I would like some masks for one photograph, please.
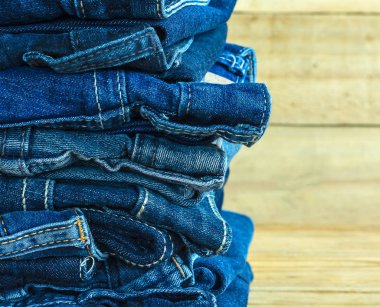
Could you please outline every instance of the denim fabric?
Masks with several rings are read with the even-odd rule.
[[[255,53],[253,49],[231,44],[226,44],[224,50],[214,65],[210,70],[210,72],[223,77],[235,83],[256,82],[257,72],[257,61]]]
[[[166,182],[208,187],[223,185],[227,165],[227,160],[224,151],[215,146],[188,146],[171,142],[163,138],[154,137],[149,135],[137,135],[133,137],[124,134],[116,135],[110,135],[87,132],[80,132],[56,130],[25,128],[11,128],[0,131],[0,173],[15,176],[34,176],[39,174],[81,164],[85,173],[86,168],[100,168],[110,173],[131,171]],[[75,173],[71,173],[71,179],[75,179]]]
[[[71,208],[80,208],[88,219],[91,227],[94,232],[91,216],[96,215],[91,209],[102,210],[105,216],[110,215],[110,219],[115,215],[111,214],[125,215],[127,219],[121,219],[118,229],[122,232],[132,226],[124,226],[132,217],[138,221],[144,222],[154,226],[172,231],[181,237],[184,243],[196,253],[206,256],[223,253],[227,251],[231,242],[231,228],[220,215],[216,205],[214,192],[207,193],[200,202],[191,207],[182,207],[147,189],[140,186],[128,185],[124,189],[77,182],[72,183],[52,180],[32,179],[20,179],[0,177],[0,192],[5,196],[0,199],[0,212],[52,210],[67,210]],[[97,223],[96,233],[108,232],[108,223]],[[129,240],[127,246],[138,246],[139,242],[132,242],[134,238],[125,238]],[[148,236],[151,232],[149,227],[145,230],[140,230]],[[195,226],[197,231],[193,232]]]
[[[228,141],[252,145],[262,136],[266,128],[270,112],[270,97],[265,84],[247,83],[224,85],[200,83],[185,83],[169,84],[142,73],[113,70],[96,71],[89,73],[60,75],[45,69],[19,68],[0,72],[0,128],[20,126],[47,126],[57,128],[89,130],[96,131],[120,129],[128,125],[131,121],[145,119],[159,131],[173,135],[180,139],[187,136],[199,139],[222,137]],[[33,100],[33,105],[28,104]],[[13,83],[17,79],[17,84]]]
[[[109,288],[95,289],[75,288],[78,294],[74,295],[72,291],[67,293],[58,287],[52,288],[40,285],[29,286],[28,290],[34,289],[32,298],[27,297],[25,288],[23,303],[14,303],[14,307],[24,304],[31,306],[65,305],[84,306],[133,306],[137,304],[142,306],[244,306],[247,301],[249,285],[252,279],[252,273],[249,266],[246,262],[247,253],[253,230],[252,223],[247,217],[229,212],[222,212],[223,215],[233,227],[234,235],[232,247],[226,255],[203,259],[197,258],[192,267],[188,261],[192,259],[184,254],[182,258],[177,255],[173,257],[167,262],[163,262],[163,266],[167,268],[174,263],[177,273],[170,272],[174,276],[179,273],[175,279],[170,279],[171,287],[167,288],[168,284],[157,283],[155,287],[147,288],[146,283],[152,287],[151,280],[158,280],[148,273],[159,269],[155,268],[146,271],[137,282],[132,282],[133,286],[137,291],[131,290],[131,284],[123,285],[123,281],[116,282],[115,276],[120,276],[120,272],[124,272],[126,267],[116,260],[119,265],[117,272],[113,271],[115,262],[109,262],[108,276],[111,278]],[[145,269],[139,268],[137,272],[142,273]],[[130,274],[134,275],[133,270],[129,267]],[[98,275],[99,281],[103,275]],[[97,268],[101,272],[101,267]],[[71,289],[66,286],[66,290]]]
[[[5,25],[25,23],[29,23],[71,16],[83,19],[101,19],[124,18],[146,18],[161,19],[166,18],[188,6],[205,6],[211,1],[207,0],[157,0],[153,1],[145,0],[118,0],[117,2],[113,0],[103,0],[99,1],[89,0],[61,0],[52,2],[47,0],[18,0],[14,1],[4,0],[0,9],[0,25]]]
[[[217,58],[223,47],[226,35],[226,26],[222,25],[215,29],[181,41],[169,47],[163,47],[151,28],[135,27],[123,31],[110,29],[88,30],[81,30],[58,34],[0,34],[0,69],[28,64],[32,66],[47,66],[60,73],[72,73],[97,69],[122,66],[126,68],[143,70],[153,73],[158,77],[170,80],[199,81]],[[208,42],[207,48],[204,48],[204,41]],[[9,48],[10,44],[19,48]]]
[[[197,48],[199,54],[193,50],[184,65],[188,67],[197,62],[205,63],[199,67],[208,70],[207,64],[211,64],[209,56],[215,61],[225,39],[225,24],[228,19],[236,0],[213,1],[209,6],[196,6],[187,8],[172,17],[162,21],[149,22],[142,20],[83,21],[70,19],[22,26],[6,27],[0,27],[0,69],[22,65],[26,63],[32,66],[48,66],[58,72],[70,73],[88,71],[95,69],[123,66],[127,66],[157,73],[166,71],[174,68],[181,67],[182,54],[188,50],[194,40],[194,36],[207,32],[208,40],[201,35],[199,39],[212,47],[205,48],[210,52]],[[164,74],[165,78],[180,80],[181,72]],[[207,71],[193,71],[192,80],[197,80],[196,76]],[[186,24],[181,20],[187,20]],[[211,31],[219,28],[219,31]],[[195,53],[197,57],[191,57]]]

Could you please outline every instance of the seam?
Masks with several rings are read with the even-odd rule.
[[[140,209],[136,215],[137,218],[140,218],[142,214],[145,209],[147,202],[148,202],[149,194],[146,188],[144,188],[145,195],[143,203]]]
[[[189,84],[188,86],[188,102],[186,110],[186,116],[190,115],[189,114],[190,105],[191,101],[191,88]]]
[[[99,99],[99,94],[98,90],[97,79],[96,70],[95,70],[93,75],[94,77],[94,85],[95,93],[96,103],[98,108],[100,121],[101,127],[103,130],[104,128],[102,115],[102,111]]]
[[[0,254],[0,258],[2,256],[6,256],[15,254],[23,252],[29,250],[39,247],[41,247],[55,244],[72,242],[76,241],[80,241],[82,239],[68,239],[64,240],[61,240],[49,242],[41,244],[37,244],[20,250]]]
[[[5,155],[6,144],[7,140],[7,129],[5,129],[3,133],[3,142],[2,146],[1,157]]]
[[[261,121],[260,124],[261,127],[264,121],[265,115],[267,108],[267,98],[265,93],[264,86],[262,86],[262,90],[264,97],[264,108]]]
[[[163,260],[167,251],[167,242],[164,233],[157,228],[140,221],[120,215],[102,211],[93,209],[83,209],[83,211],[91,211],[109,215],[115,216],[123,219],[132,221],[136,223],[142,224],[157,231],[162,236],[164,243],[164,247],[163,252],[159,259],[151,263],[147,264],[138,264],[124,258],[119,255],[112,253],[108,253],[120,259],[133,266],[141,267],[144,268],[151,267],[160,262]],[[168,235],[169,239],[171,243],[172,249],[173,251],[173,243],[172,239],[170,235]]]
[[[213,212],[218,219],[222,222],[223,226],[223,238],[220,247],[214,252],[217,254],[218,254],[222,251],[223,251],[227,242],[227,224],[226,222],[215,209],[212,205],[211,200],[210,194],[207,195],[207,196],[210,207]]]
[[[50,184],[50,179],[48,179],[47,181],[46,179],[45,185],[44,200],[44,204],[45,210],[48,210],[48,191]]]
[[[173,131],[178,132],[186,132],[190,134],[213,135],[211,134],[216,133],[223,133],[228,134],[232,136],[242,137],[246,137],[252,138],[252,136],[250,135],[245,135],[231,132],[226,130],[220,129],[216,129],[209,131],[193,131],[189,129],[183,128],[174,128],[169,126],[165,126],[165,124],[161,123],[154,117],[148,115],[150,120],[154,121],[156,125],[162,128]]]
[[[22,129],[22,138],[20,148],[20,157],[23,158],[24,156],[24,151],[25,135],[25,129]]]
[[[157,0],[156,2],[156,6],[157,14],[159,18],[162,18],[160,3],[160,0]]]
[[[82,13],[84,18],[86,18],[86,16],[83,2],[84,1],[80,0],[80,5]]]
[[[85,236],[84,231],[82,225],[82,220],[81,220],[79,215],[76,209],[72,210],[74,211],[78,218],[77,219],[78,224],[77,222],[78,229],[80,236],[81,241],[84,245],[85,244],[88,238],[88,237]],[[93,255],[90,248],[88,244],[86,244],[86,248],[90,256],[94,256]]]
[[[175,2],[165,9],[165,11],[169,14],[171,14],[187,6],[199,4],[205,4],[209,3],[209,0],[199,0],[191,1],[187,0],[183,0],[179,2]],[[174,12],[169,12],[173,9],[174,7]]]
[[[136,41],[140,41],[147,38],[150,40],[154,39],[152,33],[146,33],[146,34],[133,39],[129,38],[130,39],[125,39],[119,38],[120,42],[115,43],[115,45],[111,46],[104,47],[103,45],[98,46],[99,50],[93,52],[82,56],[78,56],[67,59],[64,63],[61,63],[61,68],[65,68],[67,66],[74,65],[79,63],[85,60],[89,60],[99,55],[104,55],[104,53],[113,51],[128,43],[128,44],[132,44],[136,42]],[[81,67],[85,67],[93,65],[100,65],[105,64],[110,62],[123,60],[129,57],[132,57],[150,49],[155,49],[155,46],[151,46],[141,49],[132,54],[128,54],[122,57],[118,57],[117,59],[110,60],[94,64],[84,63]],[[38,55],[41,53],[35,52],[30,52],[28,56],[32,56],[36,54]],[[87,49],[81,52],[88,52],[88,50],[92,50],[97,47]],[[57,59],[52,58],[55,62],[59,61],[59,58]],[[61,59],[69,56],[65,56],[60,58]],[[79,41],[76,43],[79,44]]]
[[[6,236],[8,236],[8,232],[6,227],[5,224],[4,220],[2,215],[0,213],[0,218],[3,229]]]
[[[99,68],[100,66],[109,65],[123,61],[127,59],[143,53],[147,51],[155,49],[154,47],[150,46],[135,53],[130,55],[128,55],[114,59],[96,63],[90,64],[79,65],[79,67],[71,67],[77,70],[90,70],[95,68]],[[56,64],[57,68],[61,71],[69,71],[66,67],[70,65],[66,63],[62,64],[63,65]],[[95,56],[92,55],[87,58],[82,57],[77,60],[80,61],[88,60],[93,57]],[[110,51],[108,50],[102,50],[102,53]],[[115,49],[119,48],[119,46],[115,46],[118,47],[113,49]],[[73,65],[77,64],[78,63],[74,63]],[[54,64],[51,66],[54,67]]]
[[[184,279],[186,276],[183,269],[182,268],[179,263],[173,255],[172,260],[174,263],[176,267],[177,267],[181,274]]]
[[[51,232],[53,231],[69,229],[70,228],[77,224],[77,220],[74,224],[67,226],[52,228],[42,230],[18,237],[15,239],[10,240],[3,242],[0,243],[0,245],[6,245],[10,243],[13,243],[22,239],[37,235],[42,234],[47,232]]]
[[[22,199],[22,206],[24,211],[27,211],[26,202],[26,197],[25,193],[26,195],[27,182],[27,178],[24,178],[22,182],[23,183],[21,201]]]
[[[119,95],[121,107],[122,109],[123,122],[126,123],[125,107],[122,94],[121,88],[120,77],[120,73],[118,69],[117,72],[117,82]]]

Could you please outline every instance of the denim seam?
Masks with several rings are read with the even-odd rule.
[[[48,207],[48,194],[50,183],[50,179],[47,179],[45,183],[44,196],[44,206],[45,210],[49,210]]]
[[[214,133],[224,133],[228,134],[232,136],[244,137],[252,139],[252,136],[248,135],[244,135],[235,133],[225,130],[220,129],[216,129],[209,131],[192,131],[188,129],[184,128],[175,128],[166,126],[163,124],[157,121],[157,119],[155,118],[150,117],[149,119],[153,120],[157,126],[161,128],[166,129],[172,132],[179,133],[184,132],[190,134],[213,135],[211,134]],[[230,139],[228,136],[227,138],[230,140]],[[231,139],[232,142],[234,140],[232,139]]]
[[[60,230],[65,230],[71,228],[79,222],[77,221],[72,224],[72,225],[60,227],[50,228],[42,230],[28,234],[16,238],[8,241],[1,242],[0,245],[6,245],[10,243],[13,243],[22,239],[35,236],[41,234],[48,232],[50,232]]]
[[[178,11],[184,7],[191,5],[200,4],[206,4],[206,6],[209,2],[209,0],[195,0],[191,1],[187,0],[183,0],[179,2],[175,2],[165,9],[165,12],[170,15]],[[172,11],[174,12],[171,12]]]
[[[145,209],[146,206],[148,202],[149,196],[149,194],[146,188],[143,188],[144,192],[144,200],[137,214],[136,215],[137,218],[140,218]]]
[[[172,256],[172,260],[174,263],[176,267],[177,267],[183,278],[186,278],[186,276],[184,272],[184,271],[175,257],[176,256]]]
[[[207,197],[209,205],[211,209],[217,218],[222,222],[223,226],[223,238],[220,247],[214,252],[217,254],[222,253],[220,252],[224,251],[227,241],[227,224],[225,220],[221,217],[212,205],[210,193],[209,195],[208,193]]]
[[[120,73],[118,69],[117,71],[117,82],[119,95],[121,107],[122,109],[122,114],[124,123],[126,123],[125,107],[123,98],[121,88],[120,77]]]
[[[147,51],[155,49],[155,47],[151,46],[130,55],[126,55],[122,57],[119,57],[115,59],[91,64],[83,65],[82,65],[78,67],[74,67],[76,71],[77,70],[90,70],[98,67],[101,66],[107,65],[111,65],[118,62],[123,61]],[[81,61],[91,59],[89,58],[96,56],[92,54],[91,53],[91,57],[90,56],[86,58],[83,57],[79,59]],[[61,65],[61,70],[67,68],[70,64],[66,63]],[[102,50],[102,53],[110,51],[111,48],[110,48],[106,50]],[[121,46],[114,46],[116,47],[111,49],[116,49],[120,47]]]
[[[22,187],[21,202],[23,210],[23,211],[27,211],[26,198],[27,181],[27,178],[24,178],[22,182]]]
[[[156,6],[157,14],[159,18],[162,18],[161,9],[160,0],[157,0],[156,2]]]
[[[5,129],[3,133],[3,141],[1,153],[1,157],[2,157],[6,154],[5,153],[7,138],[7,129]]]
[[[142,36],[138,31],[138,36],[132,40],[125,40],[125,38],[119,38],[120,42],[115,45],[104,48],[97,46],[101,49],[83,56],[79,58],[78,57],[74,57],[62,63],[61,67],[64,68],[71,65],[79,63],[85,60],[89,60],[97,56],[105,53],[114,51],[114,50],[119,48],[126,43],[131,44],[141,40],[147,38],[151,40],[153,39],[152,33],[149,32]],[[80,66],[82,69],[86,68],[86,69],[90,68],[95,65],[112,64],[114,62],[124,60],[128,58],[128,57],[132,57],[140,54],[150,49],[154,49],[158,46],[151,46],[144,48],[146,49],[141,49],[132,54],[128,54],[122,57],[116,58],[118,59],[109,60],[94,64],[84,64]],[[58,60],[52,57],[48,56],[54,60]],[[132,36],[136,36],[136,34]],[[83,50],[83,52],[87,50]]]
[[[29,305],[29,307],[34,307],[49,306],[53,305],[57,306],[57,304],[73,305],[77,305],[77,303],[76,302],[68,301],[56,301],[52,302],[48,302],[41,304],[37,304]]]
[[[163,252],[160,258],[157,260],[151,263],[147,264],[138,264],[124,258],[119,255],[113,253],[109,253],[109,254],[119,258],[128,263],[134,266],[146,268],[144,267],[150,267],[162,261],[167,251],[167,247],[166,246],[167,242],[164,234],[158,229],[141,221],[132,219],[124,216],[108,212],[92,209],[82,209],[84,210],[97,212],[99,213],[111,215],[134,222],[142,224],[157,231],[159,233],[160,233],[163,239],[164,243],[164,247]],[[170,235],[168,235],[171,242],[173,247],[173,242]],[[173,252],[173,248],[172,249]]]
[[[87,242],[85,241],[89,238],[85,236],[84,231],[82,226],[82,222],[80,218],[79,219],[79,215],[75,209],[74,211],[77,216],[78,216],[76,225],[77,225],[80,236],[80,239],[83,244]]]
[[[26,248],[19,250],[6,253],[0,254],[0,257],[5,256],[7,256],[19,253],[36,248],[40,247],[45,246],[56,244],[72,242],[82,240],[79,238],[77,239],[71,239],[59,240],[45,243],[39,244],[34,245],[27,248]]]
[[[0,214],[0,218],[3,230],[5,235],[8,236],[8,232],[6,226],[4,222],[3,216]]]
[[[83,2],[84,1],[80,0],[80,4],[81,10],[82,13],[84,18],[86,18],[86,16]]]
[[[78,52],[78,43],[77,43],[78,41],[77,32],[71,31],[69,34],[71,48],[74,53]]]
[[[155,139],[154,142],[155,143],[153,149],[152,148],[153,154],[151,158],[151,160],[150,167],[152,168],[156,167],[155,166],[156,161],[158,152],[159,151],[160,143],[158,139]]]
[[[102,129],[104,129],[104,127],[102,115],[102,111],[99,99],[99,93],[98,89],[97,80],[96,70],[95,69],[93,75],[94,79],[94,83],[95,95],[96,103],[98,108],[99,114],[100,124]]]
[[[267,98],[265,93],[264,86],[262,86],[262,92],[264,96],[264,108],[260,124],[260,126],[262,126],[264,121],[265,115],[267,108]]]
[[[190,107],[191,101],[191,87],[192,86],[188,85],[188,101],[186,111],[186,116],[190,115],[189,114]]]

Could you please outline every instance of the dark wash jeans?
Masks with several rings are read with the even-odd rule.
[[[178,140],[186,136],[201,140],[220,137],[232,142],[252,145],[262,136],[266,128],[270,112],[270,98],[266,85],[255,83],[243,83],[226,85],[201,83],[184,83],[169,84],[146,74],[119,70],[105,70],[88,73],[60,75],[45,69],[16,68],[0,72],[0,128],[34,126],[93,131],[116,131],[143,119],[157,130],[175,136]],[[13,82],[17,79],[17,85]]]
[[[215,306],[217,301],[219,306],[228,306],[228,302],[235,298],[240,301],[246,301],[252,274],[246,262],[247,253],[253,230],[252,223],[247,217],[229,212],[222,212],[223,217],[232,225],[234,233],[231,247],[225,255],[211,258],[195,258],[190,254],[177,246],[177,242],[172,240],[170,234],[168,240],[172,242],[172,246],[163,251],[162,258],[156,264],[154,262],[136,265],[112,257],[104,261],[94,262],[94,256],[77,259],[73,253],[63,258],[55,257],[38,259],[38,250],[34,256],[33,260],[20,258],[13,259],[14,262],[0,264],[0,286],[2,280],[8,282],[2,286],[8,290],[2,292],[0,299],[12,306],[20,306],[24,305],[33,306],[65,305],[86,306],[129,306],[138,303],[144,306],[166,306],[170,305],[185,306],[193,306],[197,304],[204,306]],[[51,284],[38,280],[39,274],[52,276]],[[96,219],[109,219],[100,213]],[[6,226],[10,225],[6,215],[4,216]],[[48,270],[43,271],[44,265],[50,265]],[[19,240],[26,240],[30,238],[25,235]],[[25,271],[20,270],[25,267]],[[81,238],[80,234],[76,237]]]
[[[110,20],[84,20],[73,18],[55,20],[50,22],[17,26],[0,27],[0,46],[4,46],[0,51],[0,69],[28,64],[32,66],[47,66],[58,72],[65,73],[81,72],[104,68],[126,66],[143,70],[153,73],[160,73],[183,66],[190,68],[193,63],[203,63],[202,70],[197,74],[194,69],[193,81],[201,73],[206,73],[211,58],[214,62],[222,49],[226,37],[225,26],[235,4],[235,0],[214,0],[207,6],[189,6],[167,19],[158,21],[118,19]],[[197,54],[196,58],[187,56],[185,60],[182,56],[197,39],[206,42],[204,50],[199,44],[192,50],[191,54]],[[181,74],[174,72],[164,74],[165,77],[174,80],[180,80]],[[0,8],[0,22],[2,13],[6,15],[7,7],[12,4],[7,3],[3,9]],[[207,32],[209,37],[206,41],[202,35]],[[29,8],[25,2],[23,8]],[[13,12],[6,16],[14,16]]]
[[[39,0],[18,0],[12,1],[8,0],[4,0],[0,9],[0,25],[7,25],[25,23],[31,23],[46,20],[50,20],[70,16],[82,19],[103,19],[126,18],[143,18],[161,19],[166,18],[188,6],[206,6],[211,1],[207,0],[157,0],[153,1],[149,0],[119,0],[116,2],[113,0],[103,0],[99,1],[89,0],[61,0],[57,1]]]

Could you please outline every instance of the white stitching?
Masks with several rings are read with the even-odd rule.
[[[163,18],[162,17],[160,10],[160,0],[157,0],[156,2],[156,6],[157,14],[159,18]]]
[[[99,112],[99,116],[100,120],[101,128],[104,129],[102,114],[102,111],[99,99],[99,95],[97,83],[96,70],[94,72],[94,81],[95,95],[96,101],[98,108]]]
[[[136,215],[137,218],[140,218],[141,216],[141,215],[145,209],[145,207],[148,201],[149,195],[149,194],[146,188],[144,188],[145,195],[143,203],[140,209]]]
[[[26,197],[25,197],[27,185],[27,178],[24,178],[23,181],[22,197],[22,206],[24,211],[27,211],[26,202]]]
[[[20,148],[20,156],[21,158],[24,157],[24,152],[25,136],[25,129],[22,129],[22,140]]]
[[[84,5],[82,0],[80,0],[80,5],[82,13],[84,18],[86,18],[85,10],[84,9]]]
[[[126,123],[125,108],[125,107],[122,94],[121,88],[120,77],[120,73],[118,69],[117,72],[117,79],[118,89],[120,101],[121,106],[122,110],[123,122]]]
[[[222,242],[220,246],[215,252],[217,254],[224,250],[226,244],[227,236],[227,225],[226,221],[222,218],[218,211],[216,211],[211,202],[210,194],[208,194],[207,197],[210,207],[214,213],[217,218],[223,223],[223,238]]]
[[[50,183],[50,179],[48,179],[47,181],[46,179],[45,187],[44,200],[44,204],[45,210],[49,210],[48,207],[48,191]]]
[[[189,84],[188,87],[188,102],[186,110],[186,116],[188,116],[190,107],[191,95],[191,88]]]
[[[206,5],[211,1],[207,0],[201,0],[195,1],[183,0],[185,1],[175,2],[171,5],[169,7],[165,8],[166,13],[170,14],[170,15],[174,13],[187,6],[194,5]]]
[[[264,108],[261,121],[260,124],[261,127],[264,121],[265,115],[267,108],[267,100],[264,88],[264,86],[262,86],[262,90],[264,97]]]

